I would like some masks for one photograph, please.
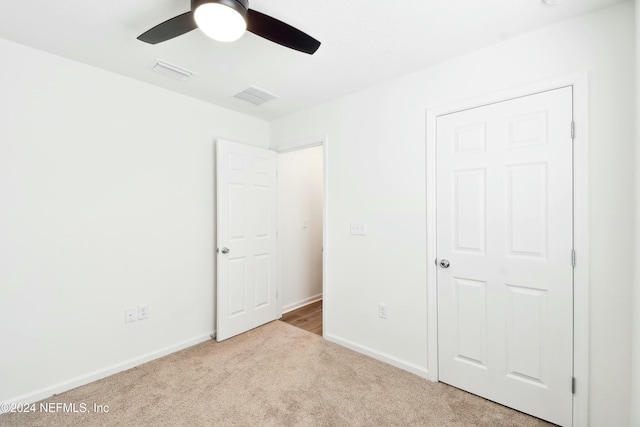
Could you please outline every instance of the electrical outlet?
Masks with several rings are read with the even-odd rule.
[[[350,224],[350,234],[353,235],[365,236],[367,234],[366,225],[365,223],[355,223],[355,222]]]
[[[137,308],[135,307],[130,307],[125,309],[125,323],[135,322],[137,318]]]
[[[379,310],[379,317],[383,319],[387,319],[388,317],[388,306],[385,304],[379,304],[378,308]]]
[[[138,320],[143,320],[148,318],[149,316],[149,308],[147,304],[143,304],[145,305],[140,305],[138,308]]]

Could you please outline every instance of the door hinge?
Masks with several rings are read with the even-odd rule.
[[[574,377],[572,377],[571,387],[572,391],[572,394],[575,394],[576,390],[576,378]]]
[[[575,123],[573,120],[571,123],[571,138],[574,139],[575,139]]]
[[[572,249],[571,254],[571,261],[572,267],[575,267],[576,265],[576,253],[575,249]]]

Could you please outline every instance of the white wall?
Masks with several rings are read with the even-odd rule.
[[[634,427],[640,427],[640,263],[635,262],[634,296],[632,305],[633,309],[632,356],[631,413],[631,421],[630,425]],[[636,193],[635,198],[636,202],[635,211],[635,259],[637,260],[640,255],[640,24],[640,2],[635,1],[635,20],[636,24],[635,41],[635,56],[636,60],[635,75],[635,118],[636,164],[635,173]]]
[[[628,237],[634,221],[634,121],[633,109],[634,61],[634,15],[632,2],[625,2],[458,58],[344,98],[273,122],[271,128],[272,147],[320,134],[329,135],[327,199],[328,233],[325,249],[325,337],[395,363],[421,375],[427,374],[427,335],[425,157],[425,112],[427,108],[559,75],[589,73],[590,201],[589,207],[590,281],[590,378],[589,421],[592,426],[610,425],[623,426],[629,423],[631,308],[630,302],[634,265],[633,240]],[[367,238],[349,237],[349,221],[367,221]],[[377,306],[380,301],[389,305],[389,320],[377,317]]]
[[[23,46],[0,39],[0,206],[0,401],[39,398],[159,354],[209,338],[214,326],[214,139],[220,137],[266,147],[268,143],[268,123]],[[124,308],[145,303],[149,305],[150,319],[125,325]]]
[[[323,184],[323,147],[320,146],[278,154],[278,187],[279,209],[278,213],[280,249],[280,278],[282,285],[283,313],[290,311],[322,298],[322,280]]]

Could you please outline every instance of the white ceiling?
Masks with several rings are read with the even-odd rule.
[[[0,5],[0,37],[108,70],[243,113],[269,120],[307,108],[481,47],[615,3],[622,0],[558,0],[556,7],[545,5],[542,0],[275,0],[250,0],[250,8],[272,16],[304,31],[322,42],[320,49],[312,56],[285,48],[249,33],[234,43],[221,43],[208,39],[199,29],[156,46],[143,43],[135,38],[158,23],[190,10],[190,0],[1,0]],[[192,71],[197,75],[184,83],[150,71],[157,58]],[[275,94],[280,98],[258,107],[232,97],[251,85]]]

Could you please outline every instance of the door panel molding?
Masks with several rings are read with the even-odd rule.
[[[436,223],[436,123],[437,117],[466,110],[565,87],[573,86],[573,119],[575,123],[573,162],[574,245],[577,256],[574,271],[574,325],[573,366],[576,385],[573,401],[573,425],[588,425],[588,405],[589,383],[588,367],[589,359],[589,316],[588,235],[588,79],[586,74],[574,74],[544,80],[430,108],[426,112],[426,148],[427,252],[428,362],[428,378],[433,381],[438,381],[438,337],[437,310]],[[460,143],[461,150],[468,148],[463,138]]]

